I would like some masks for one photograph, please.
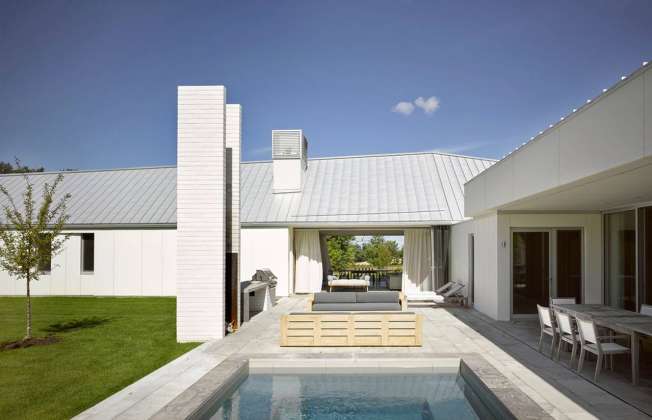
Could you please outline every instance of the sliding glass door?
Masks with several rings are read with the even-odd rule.
[[[549,306],[549,297],[574,297],[578,303],[582,302],[582,269],[583,265],[582,250],[582,231],[578,229],[551,229],[529,230],[518,229],[512,233],[512,313],[516,315],[537,314],[536,305]]]
[[[553,291],[553,295],[560,297],[575,297],[577,302],[582,302],[582,230],[558,230],[556,233],[556,290]]]
[[[605,237],[606,243],[605,248],[606,270],[605,276],[607,304],[614,307],[630,310],[637,311],[636,298],[636,215],[634,209],[622,212],[614,213],[605,215]]]
[[[652,305],[652,207],[639,208],[639,225],[640,229],[639,240],[639,272],[641,280],[641,293],[642,299],[641,303],[645,304]]]

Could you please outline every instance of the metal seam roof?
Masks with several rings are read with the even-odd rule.
[[[495,162],[494,160],[432,152],[309,159],[303,191],[299,193],[273,194],[272,189],[272,162],[242,162],[241,167],[241,224],[248,225],[352,224],[370,225],[377,224],[447,224],[463,220],[463,185]],[[64,179],[58,194],[70,193],[72,197],[68,209],[71,216],[69,224],[77,226],[148,226],[176,225],[176,166],[63,172]],[[18,203],[24,187],[20,174],[0,175],[0,183],[6,187]],[[38,197],[45,182],[53,182],[58,172],[29,174]]]

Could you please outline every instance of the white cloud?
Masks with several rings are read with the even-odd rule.
[[[415,105],[420,108],[427,114],[431,114],[435,112],[440,106],[440,102],[438,98],[434,96],[427,98],[422,97],[418,97],[414,102]]]
[[[415,107],[411,102],[408,102],[402,101],[393,106],[392,108],[392,112],[399,113],[405,115],[409,115],[414,111]]]

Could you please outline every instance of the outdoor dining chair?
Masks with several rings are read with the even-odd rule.
[[[537,305],[541,331],[539,342],[539,352],[542,352],[544,336],[548,335],[552,337],[551,350],[550,356],[553,357],[557,336],[558,335],[552,319],[550,309],[541,305]]]
[[[568,304],[576,304],[576,299],[575,297],[572,297],[568,298],[551,298],[551,302],[553,305]]]
[[[644,304],[642,304],[640,310],[640,314],[650,316],[652,316],[652,305]]]
[[[625,354],[630,353],[630,348],[621,345],[612,341],[616,339],[625,339],[630,337],[626,335],[598,336],[596,332],[596,327],[593,321],[576,318],[580,340],[580,354],[577,372],[581,373],[586,352],[589,352],[597,355],[596,370],[595,369],[594,381],[597,382],[606,355],[610,357],[610,369],[613,370],[613,355],[618,354]]]
[[[574,331],[571,316],[556,309],[554,311],[556,323],[558,327],[559,341],[559,345],[558,345],[556,358],[558,361],[560,357],[560,353],[563,343],[567,343],[572,346],[570,363],[570,367],[572,368],[578,345],[578,342],[575,330]]]

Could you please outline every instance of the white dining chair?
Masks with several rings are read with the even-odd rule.
[[[644,304],[642,304],[640,310],[640,314],[650,316],[652,316],[652,305]]]
[[[569,315],[558,310],[554,310],[555,320],[558,328],[559,346],[558,344],[556,359],[559,360],[561,348],[564,342],[570,344],[572,348],[571,352],[570,367],[572,368],[574,360],[576,355],[578,344],[576,333],[573,327],[572,319]]]
[[[572,298],[551,298],[551,302],[553,305],[568,304],[576,304],[576,298],[574,297],[570,297]]]
[[[557,336],[558,335],[552,319],[550,309],[541,305],[537,305],[541,331],[539,342],[539,352],[542,352],[544,336],[548,335],[552,337],[551,350],[551,358],[553,357]]]
[[[595,369],[594,381],[597,382],[605,356],[610,356],[610,367],[613,371],[613,355],[618,354],[626,354],[630,353],[630,348],[621,345],[612,341],[616,339],[625,339],[630,337],[625,335],[601,336],[597,335],[595,325],[593,321],[576,318],[580,341],[580,354],[577,372],[581,373],[586,352],[589,352],[597,355],[596,370]]]

